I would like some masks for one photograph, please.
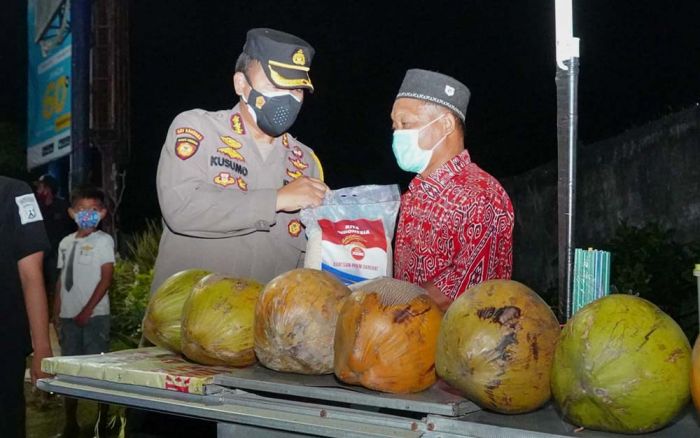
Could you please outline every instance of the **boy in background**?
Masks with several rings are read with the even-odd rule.
[[[57,268],[61,270],[56,286],[54,309],[54,323],[58,329],[61,351],[64,356],[95,354],[109,351],[110,337],[110,312],[108,290],[112,282],[114,260],[114,242],[110,235],[97,229],[99,223],[107,214],[103,194],[99,189],[92,187],[83,187],[75,190],[71,197],[71,207],[68,213],[78,226],[78,230],[64,238],[59,244]],[[65,398],[66,422],[63,437],[76,436],[80,433],[77,419],[77,399]],[[99,405],[101,427],[106,423],[107,405]]]

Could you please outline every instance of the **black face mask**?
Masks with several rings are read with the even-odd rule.
[[[294,98],[291,94],[286,93],[282,95],[270,94],[263,94],[254,89],[251,84],[251,90],[247,99],[244,100],[254,112],[254,116],[257,125],[263,132],[272,137],[278,137],[287,131],[294,123],[301,109],[302,103]]]

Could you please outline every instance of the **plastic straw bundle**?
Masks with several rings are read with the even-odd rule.
[[[595,250],[590,248],[587,250],[576,248],[575,253],[573,283],[573,291],[572,314],[574,314],[581,308],[591,302],[608,295],[610,290],[610,253],[605,251]]]

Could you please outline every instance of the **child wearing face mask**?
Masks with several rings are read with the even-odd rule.
[[[78,226],[78,230],[64,238],[59,244],[57,268],[61,271],[56,286],[53,320],[58,332],[62,355],[67,356],[90,354],[97,354],[109,351],[110,329],[110,312],[108,290],[112,282],[114,260],[114,241],[110,235],[98,229],[99,222],[107,215],[103,192],[93,187],[80,187],[72,193],[69,214]],[[66,413],[66,421],[63,436],[79,436],[79,427],[77,420],[77,400],[66,398],[64,402]],[[107,405],[100,405],[100,416],[102,423],[106,423]]]

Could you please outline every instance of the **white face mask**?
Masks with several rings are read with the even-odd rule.
[[[429,149],[420,148],[419,141],[421,131],[442,118],[445,114],[442,115],[420,128],[414,129],[398,129],[394,131],[392,147],[397,163],[402,170],[414,173],[422,173],[427,167],[430,162],[434,151],[447,136],[447,133]]]

